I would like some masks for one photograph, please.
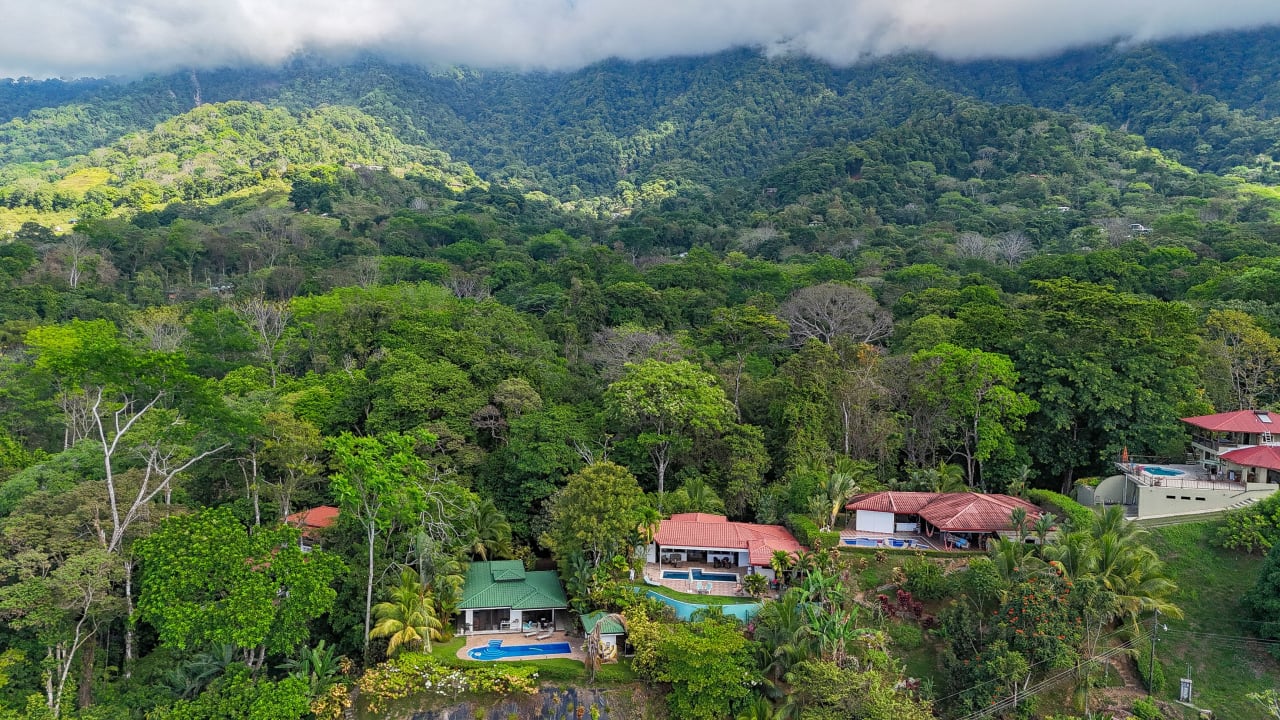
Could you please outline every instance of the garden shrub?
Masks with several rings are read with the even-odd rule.
[[[1151,659],[1151,651],[1149,645],[1141,645],[1135,658],[1135,662],[1141,680],[1150,693],[1159,693],[1165,689],[1166,683],[1163,668],[1159,662],[1152,664]]]
[[[385,710],[388,702],[417,694],[438,696],[453,699],[465,692],[480,694],[493,693],[504,695],[517,692],[534,693],[537,689],[538,671],[528,666],[501,666],[497,664],[462,667],[451,667],[428,655],[417,653],[403,653],[398,656],[367,670],[356,683],[360,691],[361,699],[368,713],[376,715]]]
[[[1224,516],[1223,526],[1218,530],[1216,542],[1224,548],[1252,553],[1267,553],[1280,537],[1280,494],[1274,494],[1254,504],[1237,510],[1228,511]]]
[[[1034,503],[1051,512],[1055,512],[1059,517],[1064,517],[1072,529],[1085,529],[1093,523],[1094,511],[1066,495],[1052,491],[1041,489],[1033,489],[1028,491],[1027,496]]]
[[[1164,716],[1160,712],[1152,699],[1148,698],[1137,698],[1132,705],[1132,712],[1134,716],[1140,720],[1164,720]]]
[[[916,597],[925,600],[935,600],[947,596],[950,583],[942,567],[936,563],[923,557],[913,557],[905,562],[904,569],[906,578],[904,587]]]

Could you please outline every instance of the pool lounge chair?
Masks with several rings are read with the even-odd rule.
[[[538,635],[537,635],[535,639],[540,641],[550,639],[555,633],[551,631],[545,631]]]
[[[541,629],[531,622],[525,624],[523,628],[523,636],[527,638],[535,635],[542,631]]]

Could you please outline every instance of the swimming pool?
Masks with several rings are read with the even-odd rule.
[[[673,608],[678,619],[687,621],[697,610],[708,607],[706,604],[699,604],[683,602],[651,590],[646,592],[647,596],[658,600]],[[730,615],[744,622],[756,614],[762,605],[756,603],[743,604],[720,605],[726,615]]]
[[[675,579],[728,582],[735,582],[739,581],[739,575],[731,573],[725,573],[705,572],[698,568],[694,568],[690,571],[663,571],[663,579]]]
[[[498,660],[516,657],[553,655],[571,653],[570,643],[565,642],[547,643],[528,645],[502,646],[502,640],[490,640],[487,646],[472,648],[466,653],[472,660],[489,661]]]
[[[878,539],[874,538],[860,537],[856,537],[852,538],[844,538],[842,542],[846,545],[861,547],[878,547],[880,543]]]
[[[1147,474],[1164,477],[1174,477],[1188,474],[1184,470],[1159,466],[1144,466],[1143,469]]]

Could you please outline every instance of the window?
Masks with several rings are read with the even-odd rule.
[[[1207,500],[1206,499],[1202,497],[1196,497],[1195,500],[1203,502]]]
[[[1270,417],[1268,412],[1256,412],[1255,414],[1259,422],[1266,424],[1271,424],[1272,420]]]

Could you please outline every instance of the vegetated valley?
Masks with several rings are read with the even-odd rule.
[[[1280,498],[1148,522],[1123,503],[1086,508],[1076,497],[1137,463],[1186,465],[1194,429],[1180,419],[1246,410],[1265,423],[1280,402],[1280,31],[1260,31],[1125,48],[1093,48],[1039,61],[958,63],[905,55],[844,68],[747,51],[529,75],[300,58],[284,67],[193,72],[126,80],[0,82],[0,719],[425,718],[448,707],[478,717],[742,719],[1114,718],[1280,718]],[[871,508],[880,500],[950,503],[947,519],[924,506]],[[1280,477],[1260,459],[1250,484]],[[521,649],[555,657],[492,661]],[[1190,703],[1178,704],[1182,677],[1194,681]],[[860,524],[888,515],[878,534]]]

